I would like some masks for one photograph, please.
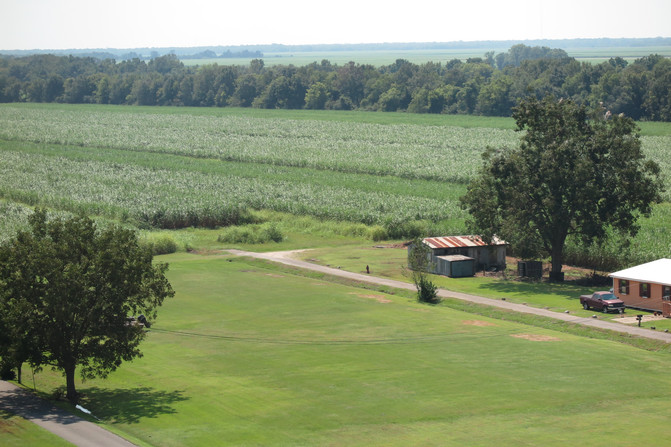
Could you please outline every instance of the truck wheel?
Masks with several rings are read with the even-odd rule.
[[[589,307],[587,303],[583,303],[583,307],[586,311],[587,309],[588,311]]]
[[[609,310],[607,306],[604,306],[602,310],[604,314],[605,313],[608,313],[608,309]]]

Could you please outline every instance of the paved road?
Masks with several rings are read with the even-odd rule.
[[[71,443],[81,447],[135,447],[132,443],[96,425],[57,407],[25,390],[5,381],[0,381],[0,409],[10,412],[31,421]]]
[[[475,303],[502,308],[519,312],[538,315],[578,324],[615,331],[671,343],[671,333],[667,333],[598,319],[581,317],[523,305],[510,302],[439,289],[438,296],[445,298],[455,298]],[[306,250],[297,250],[281,252],[259,253],[231,249],[227,252],[240,256],[248,256],[256,258],[269,260],[297,267],[321,272],[354,280],[408,290],[416,290],[414,285],[400,281],[363,274],[349,272],[334,268],[319,265],[293,258],[296,253]]]

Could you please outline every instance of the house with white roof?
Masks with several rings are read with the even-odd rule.
[[[660,312],[667,317],[671,317],[671,259],[660,259],[609,274],[613,279],[613,293],[629,307],[656,312]]]

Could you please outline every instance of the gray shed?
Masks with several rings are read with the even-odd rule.
[[[439,274],[454,278],[459,277],[469,277],[475,275],[475,259],[464,255],[447,255],[445,256],[439,256],[435,257],[435,272]]]

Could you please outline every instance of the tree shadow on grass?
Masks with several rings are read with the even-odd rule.
[[[108,422],[119,423],[136,423],[145,418],[155,418],[160,415],[177,413],[172,404],[188,400],[181,391],[168,391],[158,390],[148,387],[138,387],[130,389],[105,389],[95,387],[82,390],[81,405],[92,412],[96,417]]]

